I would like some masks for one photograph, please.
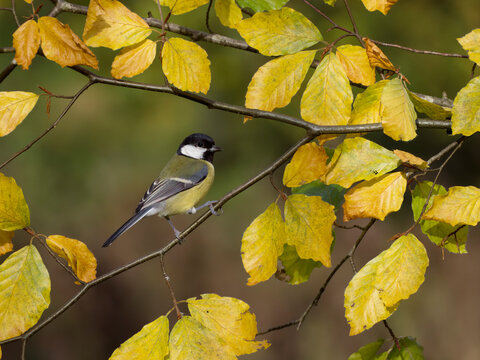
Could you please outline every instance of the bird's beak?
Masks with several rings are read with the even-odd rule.
[[[216,152],[224,150],[220,147],[215,145],[211,147],[210,150],[212,152]]]

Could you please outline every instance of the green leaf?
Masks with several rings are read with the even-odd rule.
[[[319,196],[326,202],[335,206],[335,211],[338,211],[342,205],[344,201],[344,195],[347,189],[335,184],[327,185],[319,180],[291,189],[293,194],[304,194],[310,196]]]
[[[284,249],[282,254],[279,258],[283,266],[281,273],[276,277],[281,280],[285,281],[290,284],[295,285],[308,281],[309,278],[313,269],[322,266],[321,262],[308,259],[304,259],[300,258],[294,246],[292,246],[285,244]]]
[[[48,272],[35,246],[28,245],[10,255],[0,266],[0,341],[14,337],[22,334],[38,322],[43,312],[50,305],[50,292],[51,286]]]
[[[168,341],[169,327],[168,317],[164,316],[160,316],[159,318],[144,326],[141,330],[126,341],[118,348],[117,348],[109,359],[112,360],[133,360],[154,359],[163,360],[168,355],[169,351]]]
[[[395,346],[393,346],[388,355],[387,360],[424,360],[423,347],[416,343],[416,339],[411,337],[400,338],[399,342],[400,350]]]
[[[378,339],[378,340],[369,344],[363,346],[356,352],[352,354],[348,357],[348,360],[373,360],[378,359],[376,355],[378,351],[384,343],[384,339]]]
[[[424,245],[412,234],[398,238],[389,248],[367,263],[351,280],[345,291],[345,315],[350,325],[350,335],[356,335],[369,328],[378,322],[387,318],[396,310],[400,301],[415,293],[424,280],[424,275],[429,262]]]
[[[480,76],[477,76],[468,82],[468,84],[458,92],[454,100],[454,104],[452,110],[452,134],[461,134],[469,136],[480,130]]]
[[[287,235],[287,243],[295,247],[299,256],[303,259],[310,259],[322,262],[323,266],[331,267],[331,262],[330,251],[333,240],[332,231],[332,227],[336,218],[334,212],[334,206],[327,203],[317,196],[308,196],[301,194],[294,194],[289,196],[285,204],[284,212]]]
[[[277,270],[277,262],[278,256],[282,253],[284,244],[286,240],[285,231],[285,226],[278,206],[273,202],[268,208],[253,221],[245,231],[242,238],[241,252],[242,260],[245,269],[250,276],[246,285],[254,285],[260,282],[268,280]]]
[[[283,8],[280,10],[273,10],[266,12],[257,13],[250,18],[245,19],[239,22],[237,28],[240,34],[248,44],[258,50],[261,54],[269,56],[293,54],[304,49],[316,44],[323,39],[320,32],[311,21],[307,19],[304,15],[290,8]]]
[[[15,180],[0,173],[0,230],[7,231],[22,229],[30,224],[30,215],[28,207],[25,201],[23,193],[20,187],[16,184]]]
[[[400,159],[392,152],[375,143],[358,136],[357,138],[347,138],[336,148],[333,157],[329,163],[325,179],[326,184],[337,184],[345,188],[349,188],[354,183],[361,180],[369,180],[373,178],[384,174],[398,167],[401,163]]]
[[[259,12],[269,10],[275,10],[279,9],[285,5],[289,0],[237,0],[237,3],[243,8],[249,8],[256,12]]]
[[[468,232],[468,226],[464,226],[460,229],[459,229],[462,225],[453,226],[446,223],[433,220],[421,220],[420,223],[422,232],[435,244],[443,247],[447,250],[453,253],[466,253],[466,244]],[[415,222],[417,220],[422,210],[426,200],[430,192],[431,187],[433,183],[429,181],[419,182],[412,191],[412,208]],[[434,188],[428,205],[426,209],[427,210],[431,207],[435,196],[440,195],[445,195],[447,192],[443,186],[436,184]]]
[[[316,69],[312,77],[309,81],[301,100],[301,115],[304,120],[320,125],[346,125],[350,119],[353,96],[350,84],[348,78],[342,65],[334,53],[329,53],[323,59]]]

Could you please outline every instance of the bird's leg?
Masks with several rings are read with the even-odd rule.
[[[168,216],[165,216],[165,218],[171,227],[174,232],[175,236],[180,244],[182,243],[184,239],[180,237],[181,232],[177,229],[175,227],[172,222]]]
[[[197,211],[203,208],[208,206],[209,207],[212,214],[218,216],[222,214],[223,214],[223,209],[218,210],[220,211],[215,211],[214,206],[219,201],[209,201],[205,203],[196,208],[194,207],[188,211],[189,214],[193,214]]]

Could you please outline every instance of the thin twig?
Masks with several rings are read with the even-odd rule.
[[[315,6],[307,0],[303,0],[305,4],[306,3],[309,6],[316,12],[328,21],[333,25],[333,28],[341,30],[351,34],[355,34],[353,32],[339,25],[328,16]]]
[[[399,342],[398,337],[397,338],[393,331],[389,325],[386,320],[383,320],[383,323],[386,328],[387,329],[395,344],[398,350],[401,350]]]
[[[8,76],[9,76],[12,71],[17,67],[16,61],[14,60],[12,60],[0,74],[0,83]]]
[[[16,13],[15,4],[15,0],[11,0],[11,8],[13,16],[15,20],[15,22],[17,25],[17,27],[20,27],[21,24],[20,23],[18,17]]]
[[[81,88],[74,96],[54,122],[41,134],[23,148],[1,164],[0,169],[7,165],[13,160],[23,153],[29,149],[37,142],[41,139],[57,126],[58,124],[66,114],[71,107],[85,90],[95,83],[94,81],[89,81],[86,85]]]
[[[182,313],[181,313],[174,293],[173,288],[170,281],[170,277],[168,276],[166,272],[163,257],[164,259],[164,254],[161,254],[159,258],[162,270],[162,273],[165,281],[169,290],[175,310],[176,310],[177,318],[178,320],[182,318]]]
[[[209,0],[209,3],[207,9],[205,23],[206,23],[206,27],[211,35],[213,32],[210,27],[209,21],[210,13],[213,1],[214,0]]]
[[[363,41],[362,37],[359,32],[355,21],[352,13],[350,9],[350,7],[348,3],[348,0],[344,0],[344,4],[346,8],[348,15],[352,24],[355,35],[361,44],[364,45],[364,41]]]
[[[389,47],[392,47],[404,50],[415,53],[431,55],[434,55],[446,57],[467,58],[468,58],[468,55],[465,55],[453,53],[449,53],[433,51],[416,49],[396,44],[388,43],[372,39],[370,40],[378,45],[381,45]]]

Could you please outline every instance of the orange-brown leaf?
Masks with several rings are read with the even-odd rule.
[[[37,23],[33,20],[29,20],[24,23],[14,32],[13,37],[13,46],[15,49],[15,60],[19,66],[20,64],[24,70],[28,69],[39,48],[40,44],[40,36],[39,29]]]
[[[397,71],[396,67],[394,66],[388,58],[378,46],[372,41],[365,37],[363,39],[365,43],[366,50],[369,61],[372,66],[376,66],[383,69],[389,70],[395,72]]]
[[[86,65],[98,70],[98,61],[95,56],[87,46],[82,41],[70,28],[68,24],[64,24],[55,18],[47,16],[38,19],[38,25],[40,29],[41,45],[44,53],[46,57],[62,66]]]

